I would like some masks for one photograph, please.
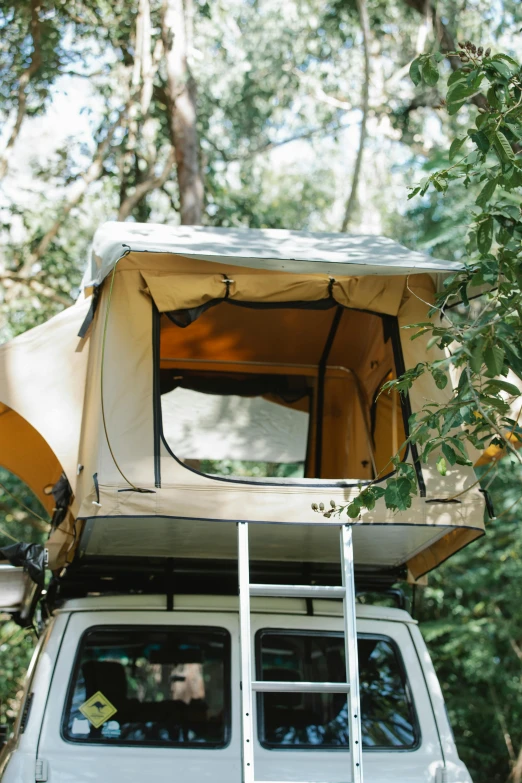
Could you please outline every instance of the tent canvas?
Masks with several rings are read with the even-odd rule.
[[[460,268],[460,263],[438,260],[417,251],[410,250],[385,237],[374,235],[351,235],[336,233],[315,233],[276,229],[219,228],[107,222],[96,231],[88,264],[83,281],[84,287],[99,285],[110,272],[125,252],[168,253],[220,263],[224,261],[241,267],[304,273],[327,272],[349,275],[374,275],[382,272],[387,275],[401,275],[426,271],[446,274]]]
[[[402,442],[409,412],[419,410],[427,400],[442,400],[451,392],[438,389],[428,376],[417,381],[405,404],[377,393],[383,380],[436,354],[423,337],[412,342],[403,326],[425,320],[440,275],[458,268],[380,238],[283,232],[108,224],[95,237],[91,262],[85,278],[86,296],[55,319],[0,348],[0,402],[34,428],[67,476],[73,492],[70,513],[49,540],[51,566],[61,566],[79,552],[83,557],[152,551],[168,556],[209,556],[220,547],[226,554],[229,524],[242,519],[267,524],[263,557],[285,559],[283,523],[303,526],[303,540],[320,542],[323,530],[340,522],[314,513],[312,503],[346,503],[359,492],[359,482],[385,477],[387,461]],[[183,461],[182,420],[189,424],[193,442],[205,443],[204,435],[180,408],[178,425],[169,430],[167,397],[172,391],[246,399],[244,410],[265,400],[288,412],[306,414],[308,423],[304,477],[209,475]],[[381,503],[358,519],[354,537],[356,557],[367,566],[379,568],[407,565],[417,577],[483,533],[483,499],[476,487],[460,497],[460,491],[474,482],[473,470],[459,465],[442,480],[432,463],[422,466],[411,449],[405,458],[415,464],[421,492],[406,512],[392,513]],[[54,377],[46,372],[44,389],[27,385],[33,368],[61,368]],[[61,410],[68,417],[66,434],[58,423]],[[89,328],[76,335],[88,312]],[[0,457],[8,460],[9,442],[4,443]],[[41,491],[39,475],[31,485]],[[240,455],[249,456],[246,441]]]

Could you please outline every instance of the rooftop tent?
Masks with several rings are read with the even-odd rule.
[[[10,404],[0,383],[0,400],[24,416],[50,446],[68,477],[74,492],[73,510],[83,527],[78,552],[83,557],[136,555],[235,558],[234,525],[227,524],[243,519],[264,523],[252,537],[260,559],[330,559],[337,545],[331,534],[338,522],[313,512],[312,502],[346,502],[358,492],[358,483],[387,475],[389,459],[402,444],[408,413],[445,394],[426,378],[419,380],[405,405],[395,397],[377,394],[383,382],[427,357],[427,345],[422,338],[412,342],[402,326],[424,320],[439,277],[458,267],[408,250],[385,238],[338,235],[310,235],[288,231],[254,231],[113,223],[102,227],[95,237],[91,262],[84,279],[86,298],[57,318],[56,339],[46,341],[48,324],[28,333],[60,362],[60,373],[42,392],[35,386],[23,411]],[[452,496],[475,481],[471,469],[460,467],[442,480],[432,465],[420,466],[414,452],[404,457],[415,463],[421,492],[408,512],[393,514],[381,505],[363,515],[354,530],[355,559],[361,567],[385,568],[407,564],[417,577],[483,533],[483,497],[474,489],[455,500]],[[59,436],[39,412],[43,406],[57,412],[73,400],[76,407],[68,431],[68,454]],[[288,526],[277,523],[305,523],[299,546],[289,547]],[[15,389],[27,378],[16,369],[5,377]],[[75,337],[88,310],[81,338]]]

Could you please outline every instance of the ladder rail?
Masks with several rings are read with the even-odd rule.
[[[346,524],[341,527],[340,535],[342,584],[345,589],[345,595],[343,601],[343,608],[346,678],[350,688],[347,698],[349,734],[349,741],[352,777],[353,783],[363,783],[362,760],[362,728],[361,724],[359,674],[356,622],[355,599],[355,588],[352,529],[351,525]]]
[[[238,522],[238,561],[239,589],[240,649],[241,681],[241,702],[242,750],[242,761],[243,783],[254,783],[253,707],[252,674],[250,611],[248,522]]]

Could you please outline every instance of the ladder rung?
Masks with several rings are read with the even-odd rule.
[[[283,585],[281,584],[250,584],[250,596],[277,597],[325,598],[344,598],[345,592],[344,587],[330,586]]]
[[[275,681],[252,681],[252,690],[258,692],[281,693],[348,693],[350,689],[349,683],[329,682],[315,682]]]

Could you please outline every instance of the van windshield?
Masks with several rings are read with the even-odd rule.
[[[69,691],[62,729],[65,739],[82,742],[109,744],[160,745],[215,748],[227,745],[230,721],[229,697],[230,689],[230,644],[228,632],[223,629],[185,627],[165,628],[145,627],[91,628],[82,638]]]

